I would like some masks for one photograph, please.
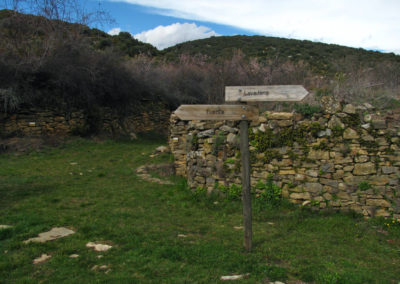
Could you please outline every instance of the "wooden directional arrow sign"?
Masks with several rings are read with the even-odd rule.
[[[245,105],[181,105],[174,113],[182,120],[253,120],[258,118],[258,109],[254,107]]]
[[[308,92],[303,86],[299,85],[270,85],[268,86],[229,86],[225,87],[225,101],[230,102],[249,102],[272,101],[301,101],[306,95],[307,97]]]

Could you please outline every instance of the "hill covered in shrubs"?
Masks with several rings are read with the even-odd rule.
[[[297,63],[302,62],[310,66],[315,73],[322,74],[331,74],[339,71],[337,62],[349,60],[356,61],[360,64],[373,67],[377,62],[386,61],[400,63],[400,57],[392,53],[384,53],[353,48],[332,44],[327,44],[305,40],[300,40],[261,36],[253,36],[238,35],[234,36],[228,36],[214,37],[182,43],[162,51],[162,55],[172,59],[181,54],[195,55],[200,54],[206,55],[213,60],[218,60],[231,58],[235,50],[239,49],[249,58],[256,58],[262,61],[271,61],[276,60]]]
[[[397,106],[400,89],[400,56],[333,45],[304,41],[258,36],[215,37],[183,43],[161,51],[150,45],[140,42],[124,31],[114,37],[98,29],[91,29],[85,25],[39,16],[27,15],[8,10],[1,10],[0,16],[0,111],[9,113],[26,107],[55,108],[68,112],[74,109],[81,109],[91,112],[105,106],[117,109],[123,114],[126,110],[141,106],[149,101],[161,101],[172,110],[182,103],[224,103],[224,87],[228,85],[302,84],[311,92],[310,103],[317,103],[321,96],[328,95],[349,102],[370,102],[382,108]]]

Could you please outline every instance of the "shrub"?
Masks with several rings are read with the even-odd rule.
[[[295,104],[294,107],[296,111],[302,114],[306,117],[310,117],[317,113],[320,113],[322,110],[320,106],[316,106],[307,104]]]
[[[265,201],[267,205],[276,206],[280,205],[281,204],[282,196],[282,192],[281,188],[274,184],[273,179],[273,174],[269,174],[268,176],[265,185],[263,182],[259,181],[256,186],[256,189],[261,190],[259,197],[262,201]]]

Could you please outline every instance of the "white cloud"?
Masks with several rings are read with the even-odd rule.
[[[317,39],[327,43],[333,43],[356,47],[370,48],[377,47],[381,50],[398,52],[400,44],[400,0],[327,0],[323,1],[317,0],[250,0],[246,1],[240,0],[204,0],[200,1],[194,0],[118,0],[154,8],[158,14],[166,15],[191,20],[198,20],[233,26],[261,34],[284,37],[313,40]]]
[[[118,35],[121,31],[121,28],[115,28],[111,29],[109,32],[108,30],[108,34],[114,36],[114,35]]]
[[[133,37],[143,42],[149,43],[151,44],[160,50],[174,45],[180,43],[187,41],[206,38],[213,36],[218,36],[218,34],[212,30],[207,27],[203,26],[198,26],[193,23],[176,23],[166,26],[159,26],[151,30],[145,31],[135,35]]]

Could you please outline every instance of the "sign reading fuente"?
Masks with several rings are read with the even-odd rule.
[[[225,87],[225,101],[230,102],[243,102],[278,101],[284,101],[288,102],[293,101],[300,101],[307,96],[308,92],[303,86],[299,85],[270,85],[268,86],[229,86]]]
[[[242,105],[181,105],[174,113],[182,120],[255,120],[258,116],[258,109],[252,106]]]

